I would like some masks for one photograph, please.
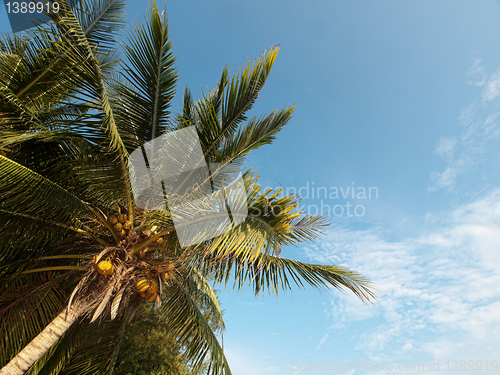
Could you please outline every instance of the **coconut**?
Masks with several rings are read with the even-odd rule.
[[[137,290],[142,297],[146,298],[147,301],[153,301],[157,294],[158,290],[158,285],[155,280],[153,280],[143,277],[137,282],[136,287]]]
[[[145,295],[146,300],[149,302],[153,301],[155,299],[156,295],[156,293],[154,293],[146,292]]]
[[[118,221],[121,223],[125,223],[127,220],[127,215],[123,214],[119,214],[118,217]]]
[[[123,225],[123,228],[127,230],[130,230],[132,227],[132,223],[130,221],[126,221]]]
[[[105,261],[99,261],[99,263],[97,265],[97,269],[99,273],[105,276],[111,275],[113,272],[114,268],[113,263],[107,260],[103,260]]]
[[[151,285],[148,279],[146,278],[142,278],[137,282],[136,287],[137,291],[140,293],[144,293],[149,289]]]
[[[158,245],[162,245],[164,243],[164,239],[161,237],[157,239],[156,242]]]
[[[151,280],[151,285],[149,289],[149,291],[155,294],[158,290],[158,285],[155,280]]]
[[[126,232],[123,228],[118,234],[121,236],[119,237],[124,237],[126,236]]]
[[[116,223],[114,226],[114,228],[116,232],[120,232],[123,228],[122,224],[120,223]]]
[[[108,218],[108,222],[113,225],[117,223],[118,221],[117,217],[114,215],[110,215]]]

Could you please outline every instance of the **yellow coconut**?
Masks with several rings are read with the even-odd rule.
[[[164,239],[161,237],[157,239],[156,242],[158,245],[162,245],[164,243]]]
[[[120,223],[116,223],[114,226],[114,228],[116,232],[120,232],[123,228],[122,224]]]
[[[100,274],[107,276],[112,274],[114,269],[112,262],[111,262],[107,260],[102,260],[104,261],[99,261],[99,263],[97,265],[97,269]]]
[[[108,222],[113,225],[117,223],[118,221],[117,217],[114,215],[110,215],[108,218]]]
[[[141,278],[136,284],[136,288],[140,295],[150,302],[151,301],[156,297],[158,290],[158,285],[155,280],[153,280],[145,278]]]
[[[145,295],[146,300],[149,302],[153,301],[155,299],[156,295],[156,293],[154,293],[146,292]]]
[[[118,234],[122,237],[125,237],[126,236],[126,232],[123,228]]]
[[[139,293],[143,293],[147,291],[150,287],[151,285],[148,279],[144,278],[143,278],[139,280],[136,285],[136,288]]]
[[[123,214],[119,214],[118,217],[118,221],[123,224],[124,223],[127,221],[127,215]]]
[[[123,228],[127,230],[130,230],[132,227],[132,223],[130,221],[126,221],[123,225]]]
[[[149,292],[155,293],[155,295],[158,290],[158,285],[156,281],[155,280],[151,280],[151,285],[149,289]]]

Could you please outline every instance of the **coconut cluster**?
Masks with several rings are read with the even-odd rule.
[[[138,271],[134,277],[134,281],[135,287],[140,296],[151,302],[159,295],[159,282],[168,283],[176,269],[172,262],[168,262],[158,263],[154,254],[165,242],[169,234],[168,232],[145,245],[141,248],[141,244],[157,234],[158,227],[154,226],[150,228],[139,227],[134,228],[132,222],[128,221],[128,215],[119,213],[117,214],[112,214],[107,217],[107,222],[113,229],[120,239],[117,249],[109,252],[104,255],[98,260],[98,255],[95,255],[92,260],[93,267],[103,276],[111,276],[115,270],[116,262],[114,258],[118,256],[121,260],[131,266],[135,266]],[[135,247],[139,247],[140,251],[129,252]]]
[[[142,297],[146,299],[149,302],[153,301],[159,293],[158,284],[156,280],[161,281],[167,285],[169,280],[173,274],[176,270],[173,262],[167,262],[155,268],[155,272],[151,273],[147,272],[142,274],[138,276],[138,280],[136,283],[136,289]],[[157,277],[160,276],[161,280]]]
[[[108,223],[112,225],[115,232],[119,237],[125,237],[133,227],[132,222],[131,222],[127,220],[128,218],[126,214],[118,214],[116,215],[110,215],[107,220],[108,220]]]
[[[155,267],[153,267],[148,270],[143,270],[135,276],[136,280],[135,287],[140,296],[144,298],[149,302],[153,301],[159,294],[159,287],[158,283],[161,282],[167,284],[177,270],[173,261],[169,261]],[[114,252],[109,253],[98,261],[98,255],[96,255],[92,258],[92,262],[97,271],[104,276],[110,276],[114,273],[113,259],[115,256]]]
[[[140,279],[139,280],[136,285],[136,288],[140,295],[144,298],[149,302],[153,301],[155,298],[158,292],[158,285],[156,281],[150,278],[145,277]]]

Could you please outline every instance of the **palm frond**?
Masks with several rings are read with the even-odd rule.
[[[126,6],[126,1],[122,0],[80,0],[77,6],[73,8],[80,23],[82,29],[85,34],[88,41],[92,44],[98,46],[100,53],[112,52],[115,47],[115,41],[114,34],[118,31],[125,25],[124,10]]]
[[[65,189],[37,173],[13,161],[6,157],[0,155],[0,193],[2,197],[1,208],[7,210],[30,213],[36,212],[42,217],[48,220],[53,218],[63,222],[71,222],[71,217],[76,217],[78,213],[86,212],[89,205]]]
[[[2,292],[0,296],[0,335],[2,343],[0,347],[0,367],[2,367],[22,349],[58,315],[63,308],[62,300],[63,292],[57,282],[62,280],[56,278],[52,281],[48,273],[23,275],[2,285]]]
[[[49,254],[60,251],[58,247],[53,245],[57,242],[67,238],[71,234],[75,235],[79,234],[93,240],[106,247],[107,243],[99,237],[97,233],[92,233],[91,228],[89,231],[78,228],[85,226],[80,223],[79,227],[66,225],[66,224],[51,221],[25,214],[0,209],[0,222],[2,226],[2,232],[0,235],[0,241],[5,241],[6,244],[0,254],[0,258],[2,261],[2,267],[15,259],[28,259],[32,260],[36,257]]]
[[[242,215],[237,221],[241,223],[234,228],[216,237],[208,244],[203,246],[205,254],[214,254],[218,257],[223,258],[229,256],[243,257],[249,261],[253,260],[261,254],[270,254],[279,255],[283,246],[288,245],[294,245],[306,240],[311,241],[323,232],[329,220],[325,217],[318,215],[308,215],[300,209],[300,199],[291,195],[280,197],[282,190],[269,189],[261,195],[260,188],[256,183],[256,179],[249,179],[246,186],[247,214],[237,212],[231,213],[233,220]],[[241,202],[241,197],[234,194],[229,198]]]
[[[123,49],[127,59],[122,65],[124,76],[122,82],[116,81],[113,86],[115,95],[114,110],[121,131],[127,135],[133,149],[142,146],[144,142],[149,141],[165,133],[170,128],[168,119],[170,103],[175,93],[175,85],[177,81],[177,74],[174,67],[175,57],[171,51],[172,45],[168,38],[168,26],[166,18],[158,13],[157,5],[153,2],[148,11],[148,19],[146,23],[138,22],[127,36]]]
[[[123,339],[128,316],[124,315],[114,320],[105,320],[99,323],[95,322],[91,324],[86,319],[78,323],[85,332],[82,336],[79,344],[71,353],[71,357],[68,362],[59,373],[61,375],[94,375],[111,374],[117,352]],[[61,341],[61,350],[65,351],[64,343],[65,342]]]
[[[192,265],[187,265],[184,272],[188,285],[187,289],[192,295],[196,295],[205,308],[210,312],[215,324],[222,330],[225,329],[222,313],[216,294],[206,277],[195,267]]]
[[[348,289],[364,302],[369,302],[375,300],[375,296],[372,291],[373,287],[372,283],[359,273],[338,266],[310,264],[274,255],[261,255],[251,263],[240,257],[228,258],[224,261],[213,262],[209,270],[215,274],[214,279],[216,283],[222,283],[226,285],[234,278],[234,287],[240,289],[246,284],[252,286],[256,296],[266,291],[273,294],[278,295],[279,290],[292,290],[292,283],[301,288],[306,284],[317,289],[324,289],[335,288],[342,291]]]
[[[79,94],[85,96],[93,103],[93,107],[102,113],[102,126],[105,130],[107,135],[111,151],[116,151],[120,157],[126,157],[128,154],[124,145],[117,127],[115,121],[109,97],[107,86],[99,61],[95,47],[87,37],[78,19],[66,0],[61,0],[59,4],[60,8],[58,13],[49,13],[54,23],[44,28],[39,27],[37,32],[45,32],[57,40],[64,49],[64,55],[78,67],[78,75],[81,80]]]
[[[263,86],[266,81],[280,48],[276,47],[266,52],[253,63],[249,62],[238,74],[233,74],[232,78],[228,79],[229,73],[225,67],[217,88],[206,95],[193,106],[196,116],[196,121],[201,143],[206,156],[213,156],[220,148],[224,141],[235,133],[241,123],[247,120],[246,112],[251,109]]]
[[[22,129],[44,129],[48,126],[38,119],[44,111],[49,110],[54,111],[60,99],[65,96],[70,95],[74,88],[78,86],[77,71],[78,63],[70,60],[64,50],[49,34],[42,32],[41,34],[26,38],[22,38],[18,36],[7,36],[0,41],[0,66],[8,73],[0,77],[1,95],[0,113],[2,113],[2,128],[8,127]]]
[[[325,216],[307,214],[300,209],[300,199],[292,195],[280,197],[282,190],[277,191],[270,189],[262,194],[255,178],[250,178],[249,174],[245,174],[246,184],[245,188],[237,189],[233,187],[225,188],[219,191],[228,191],[228,194],[218,194],[221,198],[225,198],[227,202],[221,202],[213,197],[204,200],[203,194],[196,189],[188,194],[181,197],[174,197],[169,200],[170,207],[175,207],[175,212],[163,211],[144,211],[143,221],[148,225],[156,225],[167,230],[177,232],[181,230],[189,231],[194,245],[193,252],[200,252],[205,255],[214,254],[220,258],[231,256],[241,256],[251,261],[261,254],[270,254],[279,255],[283,246],[290,245],[295,245],[303,241],[311,241],[323,232],[329,220]],[[242,207],[246,204],[246,210],[233,210],[229,218],[227,207]],[[214,231],[215,226],[217,230],[217,236],[209,241],[204,240]]]
[[[290,107],[280,110],[274,110],[268,115],[258,119],[255,117],[248,121],[246,125],[242,127],[234,134],[226,140],[212,161],[218,163],[222,163],[222,166],[226,166],[229,162],[241,166],[245,160],[244,157],[254,150],[266,144],[271,144],[277,134],[290,120],[295,107]]]
[[[223,351],[209,323],[193,298],[193,295],[180,281],[168,287],[166,294],[169,297],[161,307],[164,317],[175,336],[179,338],[180,343],[186,348],[185,354],[188,360],[192,361],[195,367],[204,361],[207,357],[210,358],[210,368],[207,373],[209,375],[229,375],[231,372]]]
[[[69,226],[80,227],[80,218],[90,214],[89,205],[67,190],[33,171],[5,157],[0,155],[0,195],[2,199],[0,207],[3,213],[0,217],[0,222],[3,228],[1,236],[5,243],[11,245],[13,250],[20,248],[14,244],[24,243],[24,249],[30,249],[29,245],[36,246],[32,241],[47,239],[48,232],[41,236],[43,229],[43,223],[59,223]],[[4,257],[9,253],[8,246],[4,246],[0,253]],[[30,231],[33,224],[33,232]],[[31,214],[36,213],[37,217]]]
[[[98,133],[86,134],[85,130],[75,126],[65,130],[30,132],[26,133],[18,131],[0,131],[0,146],[9,150],[9,158],[33,170],[77,196],[93,205],[105,210],[109,209],[110,203],[122,197],[124,188],[125,180],[120,164],[115,162],[115,155],[106,152],[105,148],[95,142],[100,142]]]

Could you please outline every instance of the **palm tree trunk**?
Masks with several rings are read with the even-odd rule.
[[[78,318],[82,314],[82,310],[73,305],[69,310],[65,309],[40,333],[21,351],[6,365],[0,370],[0,375],[23,375],[36,361],[42,357],[45,352],[57,342],[60,338]]]

